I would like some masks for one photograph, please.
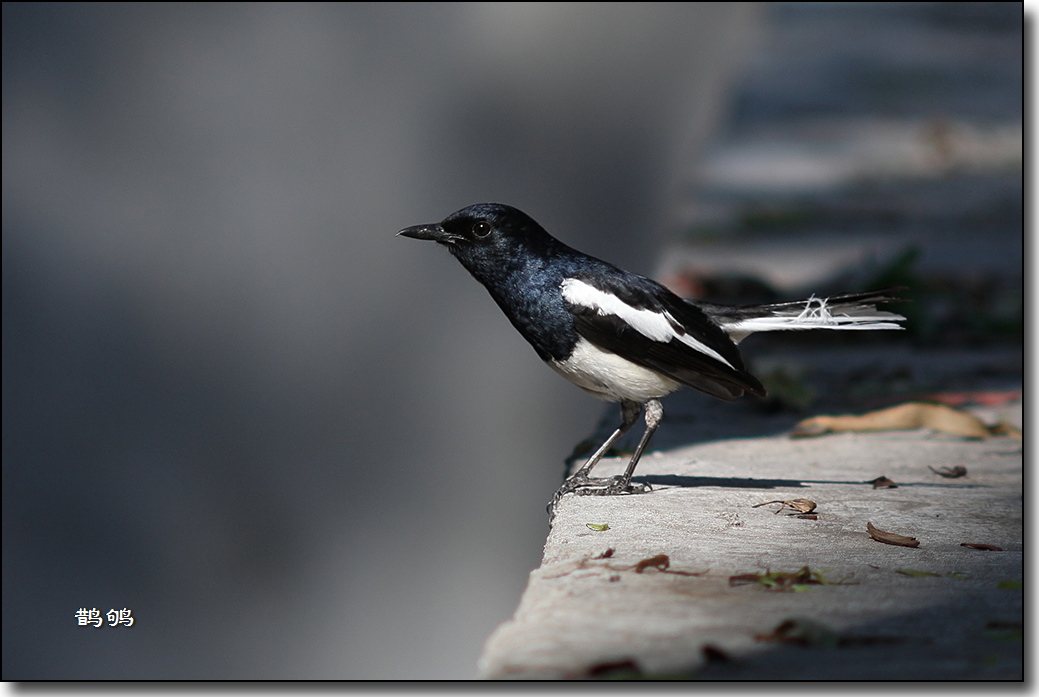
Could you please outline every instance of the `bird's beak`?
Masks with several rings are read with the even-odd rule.
[[[438,224],[427,224],[409,227],[399,231],[396,235],[422,240],[427,240],[441,242],[445,242],[446,234],[443,228]]]

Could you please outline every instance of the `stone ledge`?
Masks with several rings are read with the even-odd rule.
[[[922,430],[834,435],[800,440],[779,436],[705,442],[645,456],[637,472],[645,482],[671,482],[644,496],[564,498],[547,541],[542,566],[533,572],[516,614],[489,637],[478,667],[482,678],[691,677],[726,679],[1020,679],[1022,675],[1022,443],[1005,436],[971,441]],[[768,571],[796,571],[806,566],[834,585],[811,585],[794,592],[771,591],[756,585],[731,586],[731,576]],[[779,505],[753,507],[764,501],[809,498],[818,504],[815,521],[773,512]],[[788,619],[808,634],[807,647],[760,641]],[[866,523],[919,539],[918,549],[875,542],[866,531]],[[928,468],[965,465],[967,478],[943,479]],[[637,569],[640,561],[667,554],[670,567]],[[619,474],[624,459],[604,461],[595,474]],[[875,489],[867,482],[883,474],[896,482],[898,489]],[[1000,411],[1020,426],[1019,401]],[[978,551],[960,543],[991,543],[1004,551]]]

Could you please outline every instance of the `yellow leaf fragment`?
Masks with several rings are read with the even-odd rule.
[[[990,434],[989,428],[975,416],[944,405],[912,402],[860,415],[816,416],[799,422],[791,433],[791,437],[809,437],[835,432],[896,430],[913,429],[922,427],[970,438],[987,438]]]
[[[991,435],[1007,435],[1019,441],[1023,441],[1023,435],[1021,429],[1012,424],[1002,421],[989,428]]]

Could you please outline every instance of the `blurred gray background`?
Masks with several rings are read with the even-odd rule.
[[[546,504],[561,479],[563,459],[596,422],[601,405],[547,371],[477,284],[440,248],[393,237],[401,227],[440,219],[471,202],[500,201],[520,207],[577,247],[649,273],[658,248],[662,207],[677,164],[692,157],[725,106],[726,89],[751,47],[761,9],[753,5],[586,4],[101,5],[3,4],[3,678],[440,678],[473,676],[481,642],[513,610],[547,532]],[[132,609],[133,628],[79,628],[73,614],[81,607]]]
[[[740,162],[785,162],[723,145],[742,134],[770,135],[761,125],[858,114],[898,121],[935,115],[997,126],[1020,124],[1020,12],[1018,3],[799,4],[636,4],[58,5],[3,4],[3,675],[4,679],[134,678],[471,678],[483,639],[512,613],[548,530],[544,506],[560,482],[564,457],[595,428],[604,407],[545,369],[480,287],[442,248],[393,237],[402,226],[435,221],[472,202],[499,201],[521,207],[569,244],[642,273],[658,270],[664,244],[714,210],[696,193],[730,181]],[[134,627],[77,627],[78,608],[131,608]],[[999,196],[1016,196],[1020,159],[1003,167]],[[1020,250],[1019,219],[1009,216],[1004,248]],[[887,73],[863,70],[868,58],[881,61]],[[819,64],[819,45],[837,57]]]

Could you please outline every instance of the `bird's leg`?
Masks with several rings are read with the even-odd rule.
[[[659,426],[663,417],[663,410],[661,402],[657,399],[649,399],[645,405],[645,414],[646,430],[629,462],[623,475],[607,488],[603,493],[610,494],[625,493],[630,487],[630,481],[636,466],[645,448],[652,436]],[[638,493],[643,493],[648,485],[641,485],[643,490]]]
[[[578,484],[599,480],[592,480],[587,476],[592,469],[614,445],[624,433],[628,433],[639,419],[639,413],[642,409],[642,405],[637,402],[620,402],[620,410],[621,424],[598,450],[593,453],[577,472],[569,476],[563,486],[571,483]]]
[[[611,480],[603,479],[595,479],[588,476],[590,472],[609,450],[624,434],[628,432],[637,420],[642,406],[635,402],[625,401],[621,403],[622,423],[578,471],[573,474],[564,482],[562,489],[569,491],[577,487],[590,484],[602,484]]]
[[[615,443],[635,424],[643,405],[632,401],[623,401],[621,405],[622,423],[603,444],[586,462],[581,468],[569,477],[555,494],[547,507],[551,515],[557,503],[565,494],[572,492],[583,494],[623,493],[628,487],[628,483],[618,489],[619,478],[593,478],[588,476],[590,472]],[[635,460],[648,439],[648,434],[644,436]],[[630,483],[630,472],[635,468],[629,463],[627,478]],[[656,403],[662,415],[658,400],[651,400]],[[659,421],[659,416],[654,424],[654,430]],[[639,493],[645,492],[645,487],[641,487]]]

